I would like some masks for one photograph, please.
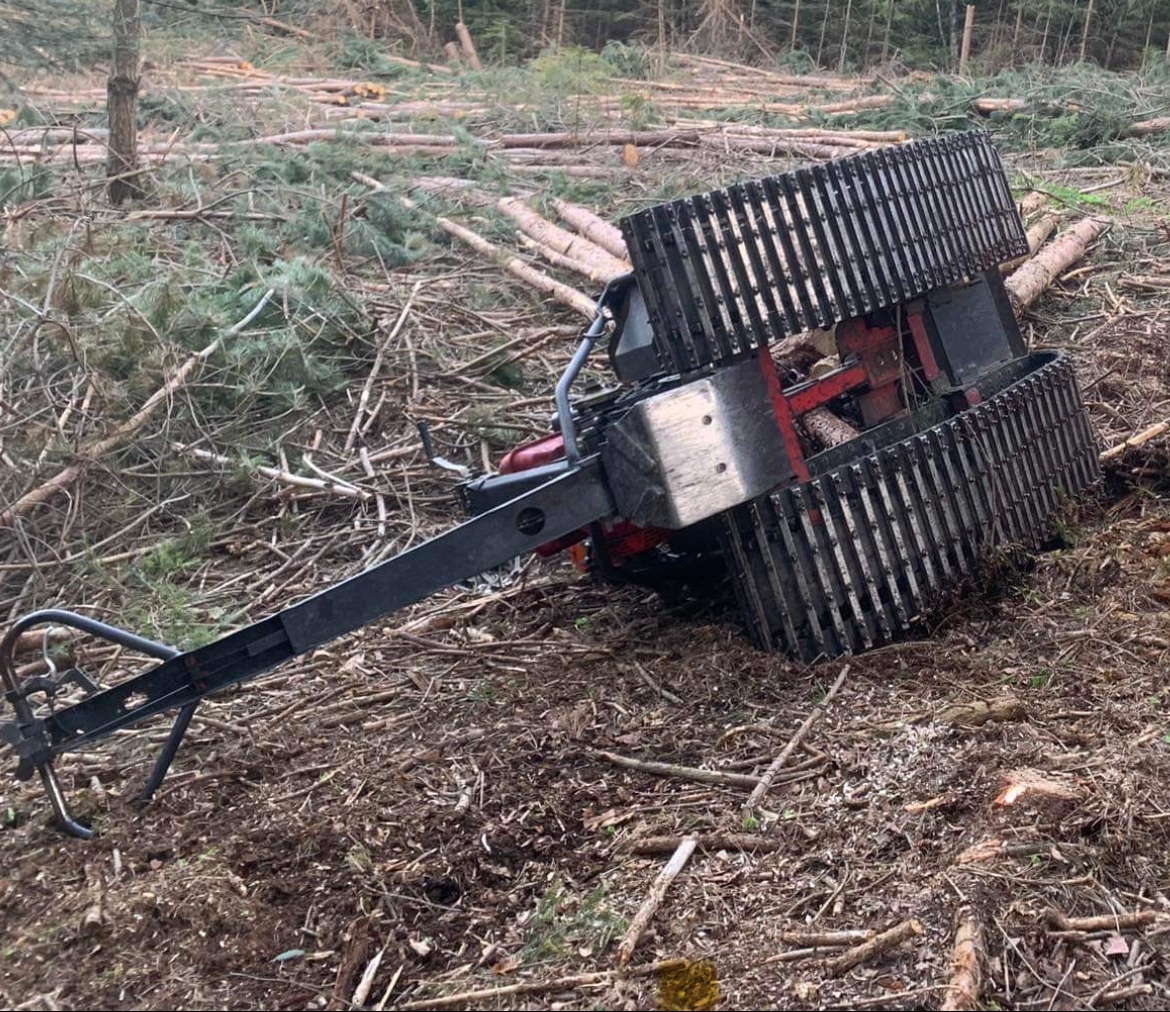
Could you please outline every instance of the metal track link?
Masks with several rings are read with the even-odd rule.
[[[970,132],[898,145],[652,207],[620,221],[653,327],[656,353],[663,372],[685,372],[732,359],[788,335],[819,328],[902,303],[975,275],[1027,251],[1024,232],[997,153],[985,132]]]
[[[1098,478],[1097,451],[1070,364],[1052,352],[1031,355],[1031,371],[976,407],[916,435],[839,466],[803,484],[769,494],[724,514],[722,535],[728,564],[748,626],[759,646],[809,659],[859,651],[892,638],[967,577],[989,552],[1013,544],[1033,548],[1050,534],[1053,513]]]

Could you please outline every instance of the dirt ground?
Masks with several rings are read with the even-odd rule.
[[[649,591],[591,584],[563,561],[532,562],[502,586],[450,592],[202,706],[174,770],[153,805],[133,804],[164,728],[119,734],[108,748],[62,761],[62,776],[98,839],[81,844],[54,831],[36,786],[0,780],[0,1003],[18,1009],[232,1009],[403,1008],[439,996],[544,981],[549,987],[450,1004],[481,1009],[828,1008],[936,1009],[946,1000],[958,928],[978,924],[984,973],[982,1009],[1160,1009],[1170,997],[1170,686],[1170,520],[1166,443],[1155,441],[1118,457],[1095,494],[1069,512],[1048,552],[1005,558],[905,641],[860,656],[806,666],[752,650],[725,601],[670,607]],[[1060,281],[1024,324],[1033,345],[1063,347],[1074,360],[1102,446],[1166,417],[1170,396],[1170,296],[1134,276],[1166,278],[1166,186],[1139,174],[1107,168],[1074,184],[1110,183],[1097,210],[1115,222],[1087,263]],[[312,558],[290,569],[255,546],[277,523],[274,498],[248,501],[190,582],[210,591],[231,579],[256,618],[354,566],[354,517],[345,505],[310,506]],[[600,752],[744,775],[764,770],[845,667],[845,679],[752,823],[742,817],[745,789],[616,767]],[[632,962],[691,960],[691,978],[676,968],[614,978],[616,945],[670,854],[644,851],[648,838],[692,833],[705,841],[670,887]],[[477,395],[520,429],[537,429],[566,347],[544,361],[534,404],[506,410],[516,393],[485,394],[431,366],[389,370],[388,389],[433,385],[442,404]],[[912,919],[921,929],[883,955],[836,975],[828,962],[842,950],[791,959],[794,932],[886,929]],[[416,477],[412,531],[432,532],[455,520],[444,477]],[[411,268],[466,285],[502,283],[492,269],[454,249]],[[330,413],[327,442],[342,440],[353,408]],[[759,845],[726,847],[726,834],[751,835]],[[400,304],[408,283],[395,282],[385,301]],[[599,974],[591,983],[554,983],[576,974]],[[355,1006],[355,992],[376,957],[374,973]]]

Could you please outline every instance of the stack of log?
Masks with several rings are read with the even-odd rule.
[[[825,128],[770,128],[714,123],[694,123],[650,130],[606,129],[589,131],[504,134],[493,138],[369,129],[361,130],[331,126],[264,135],[239,141],[195,142],[173,138],[158,142],[148,130],[140,137],[140,154],[151,163],[176,155],[200,161],[218,152],[269,145],[294,146],[322,143],[356,144],[393,149],[396,155],[447,157],[471,145],[502,159],[524,173],[537,166],[541,172],[583,169],[590,175],[604,175],[632,168],[630,151],[702,147],[815,160],[829,159],[906,139],[901,131],[836,131]],[[40,127],[9,131],[0,136],[0,161],[88,164],[104,160],[107,131],[99,128]],[[584,164],[579,152],[589,152],[591,162]]]

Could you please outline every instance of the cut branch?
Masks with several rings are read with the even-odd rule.
[[[800,745],[838,691],[848,674],[850,666],[846,664],[822,701],[811,712],[782,750],[756,785],[744,806],[745,816],[753,816],[755,810],[771,788],[778,774],[796,749]]]
[[[257,305],[246,317],[200,351],[191,355],[163,386],[147,399],[139,411],[107,436],[83,448],[78,454],[77,460],[40,485],[26,493],[13,504],[0,512],[0,528],[11,526],[16,519],[27,514],[37,506],[48,502],[69,488],[84,472],[88,465],[123,445],[140,430],[153,415],[160,405],[166,402],[196,374],[204,362],[220,348],[225,338],[239,333],[258,315],[274,294],[274,289],[269,289]]]
[[[982,934],[980,924],[971,913],[967,911],[956,931],[953,958],[953,969],[947,997],[939,1012],[969,1012],[978,1006],[981,987]]]
[[[759,783],[761,778],[751,775],[709,770],[660,762],[638,760],[602,750],[589,752],[591,756],[621,767],[659,776],[672,777],[716,785],[741,787],[756,787]]]
[[[919,921],[912,919],[903,922],[890,929],[875,936],[868,941],[848,950],[840,956],[826,963],[825,970],[828,976],[834,977],[842,975],[850,970],[891,950],[910,938],[922,935],[924,930]]]
[[[1162,421],[1151,426],[1142,431],[1111,447],[1100,454],[1100,459],[1102,463],[1112,460],[1122,455],[1129,449],[1140,446],[1170,431],[1170,421]]]
[[[696,848],[696,838],[690,835],[681,841],[667,865],[662,869],[654,883],[647,898],[635,916],[618,946],[618,964],[623,967],[628,964],[641,936],[652,920],[660,906],[671,883],[683,869]]]

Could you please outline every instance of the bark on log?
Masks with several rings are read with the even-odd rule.
[[[440,216],[436,221],[445,231],[478,252],[490,258],[505,270],[591,320],[596,316],[596,302],[577,290],[532,267],[469,229]]]
[[[1058,910],[1050,910],[1047,914],[1047,919],[1053,928],[1063,931],[1109,931],[1132,930],[1152,924],[1158,920],[1158,913],[1153,910],[1144,910],[1131,913],[1126,913],[1080,917],[1068,917]]]
[[[939,1012],[969,1012],[978,1006],[982,983],[981,976],[982,934],[980,924],[971,913],[967,912],[956,930],[953,959],[953,968],[947,996]]]
[[[862,433],[848,422],[832,413],[828,408],[820,407],[808,412],[802,416],[800,420],[808,434],[818,445],[826,449],[843,444],[859,437]]]
[[[1026,235],[1029,251],[1026,255],[1004,263],[1000,268],[1002,274],[1009,275],[1018,269],[1037,253],[1040,248],[1052,235],[1056,230],[1059,220],[1058,215],[1052,214],[1043,217],[1028,229]]]
[[[505,134],[498,138],[495,145],[505,148],[574,148],[634,144],[640,146],[696,146],[703,131],[691,129],[627,130],[607,130],[588,132],[575,131]]]
[[[910,938],[922,935],[924,930],[920,922],[911,919],[875,936],[868,941],[849,950],[837,958],[828,962],[825,967],[826,974],[832,977],[839,976],[853,968],[890,950]]]
[[[1086,218],[1070,229],[1061,234],[1056,240],[1007,279],[1005,285],[1015,314],[1020,317],[1030,308],[1044,291],[1071,265],[1083,257],[1089,245],[1103,234],[1109,223],[1101,219]]]
[[[640,938],[659,908],[671,883],[683,869],[696,848],[696,839],[692,836],[683,839],[669,862],[662,870],[655,881],[646,900],[638,911],[618,946],[618,967],[625,967],[629,962]]]
[[[566,230],[544,218],[517,197],[503,197],[497,203],[498,209],[517,223],[522,231],[542,245],[591,267],[606,281],[629,270],[629,265],[586,238]]]
[[[1143,137],[1170,131],[1170,116],[1163,116],[1149,119],[1135,123],[1126,130],[1126,136]]]
[[[526,235],[520,234],[518,238],[523,247],[531,251],[553,265],[580,275],[603,286],[611,277],[589,264],[562,253],[535,240]]]
[[[1038,191],[1031,191],[1022,198],[1019,204],[1019,213],[1023,219],[1034,213],[1047,204],[1050,198],[1048,194]]]
[[[976,99],[972,104],[975,110],[986,115],[995,112],[1021,112],[1029,109],[1029,103],[1027,99],[1013,98],[1005,98],[985,97]]]
[[[629,253],[620,229],[585,208],[557,198],[553,203],[558,215],[566,222],[591,241],[614,256],[625,262],[629,262]]]
[[[476,71],[481,71],[483,67],[470,32],[465,23],[460,20],[456,23],[455,30],[463,52],[470,67]]]

